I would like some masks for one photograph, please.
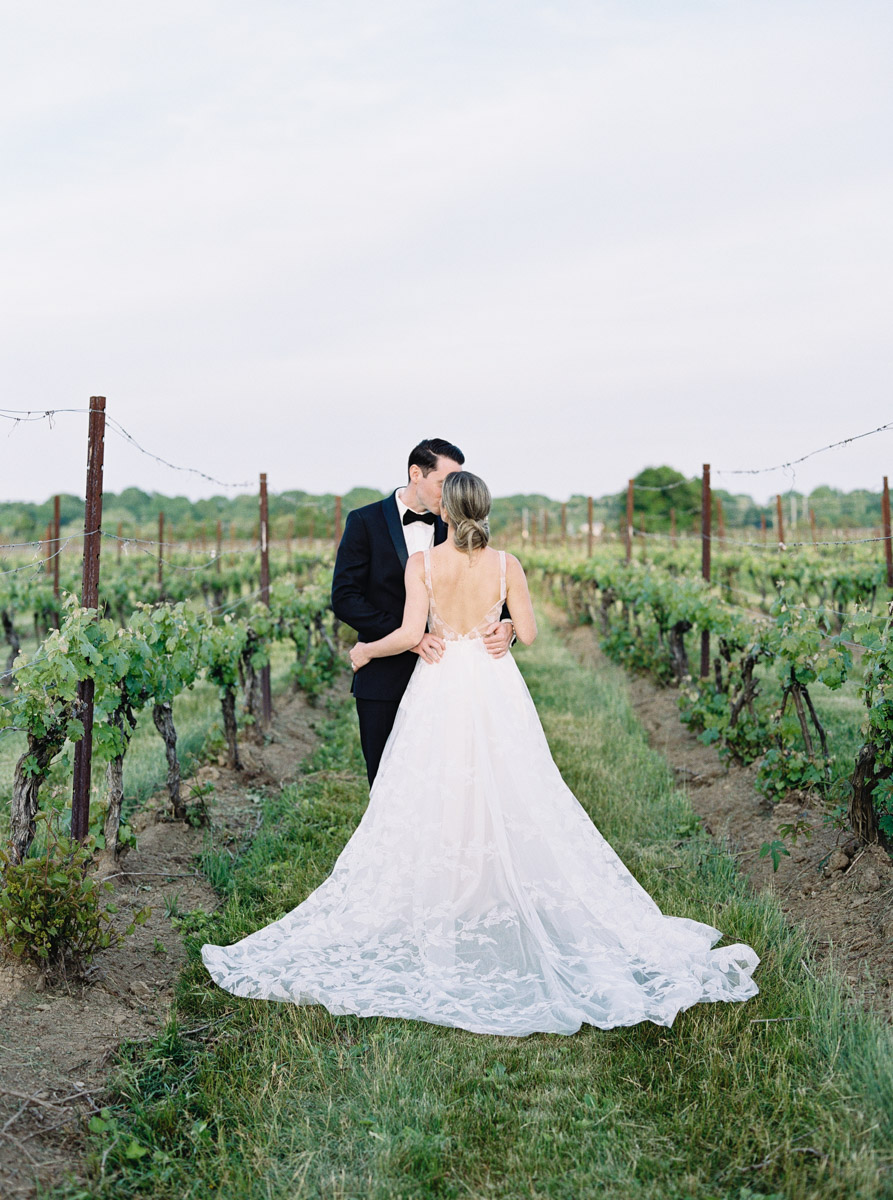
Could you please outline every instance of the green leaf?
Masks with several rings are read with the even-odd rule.
[[[760,858],[764,858],[771,855],[774,873],[778,870],[782,856],[790,856],[790,852],[786,847],[783,841],[776,839],[771,842],[765,843],[761,846],[759,854]]]

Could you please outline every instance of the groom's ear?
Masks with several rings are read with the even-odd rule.
[[[410,483],[415,483],[424,476],[421,468],[418,464],[414,464],[409,467],[408,476]]]

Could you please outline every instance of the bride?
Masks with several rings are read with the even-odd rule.
[[[292,912],[230,947],[203,946],[202,959],[216,983],[238,996],[324,1006],[332,1013],[416,1019],[488,1034],[522,1036],[537,1032],[572,1034],[585,1023],[604,1029],[647,1021],[668,1027],[679,1012],[701,1001],[743,1001],[759,991],[751,976],[759,958],[744,944],[712,949],[722,935],[709,925],[663,914],[599,833],[557,772],[529,692],[511,655],[496,660],[485,652],[481,637],[507,603],[518,638],[529,645],[537,634],[523,567],[515,557],[488,547],[490,494],[482,479],[462,470],[446,477],[441,506],[450,533],[446,543],[410,557],[406,569],[406,603],[402,627],[376,643],[358,643],[350,653],[354,669],[418,644],[426,625],[446,643],[440,662],[418,662],[402,702],[370,796],[369,807],[326,881]]]

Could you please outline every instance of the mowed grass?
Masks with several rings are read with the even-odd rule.
[[[671,1030],[651,1026],[507,1040],[400,1020],[333,1017],[323,1010],[234,999],[210,984],[197,956],[202,941],[232,941],[291,908],[324,878],[362,812],[367,798],[350,701],[338,709],[304,780],[269,799],[262,831],[224,884],[229,900],[218,916],[195,913],[185,920],[191,958],[180,983],[175,1017],[158,1040],[126,1049],[103,1130],[94,1136],[88,1188],[73,1186],[64,1194],[95,1197],[364,1198],[391,1200],[442,1197],[646,1198],[660,1200],[848,1198],[892,1195],[893,1051],[889,1030],[848,1004],[838,984],[817,976],[805,945],[769,899],[752,896],[730,858],[704,835],[661,758],[650,750],[629,706],[622,672],[607,666],[596,674],[578,665],[547,629],[532,649],[518,653],[564,776],[640,880],[668,912],[710,922],[758,950],[760,995],[746,1004],[700,1005],[680,1015]]]

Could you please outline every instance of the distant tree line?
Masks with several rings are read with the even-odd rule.
[[[219,519],[225,538],[249,539],[257,534],[258,510],[257,495],[216,496],[196,501],[132,488],[103,495],[103,526],[113,534],[120,524],[124,536],[154,538],[159,512],[163,512],[172,540],[213,540]],[[634,523],[656,532],[670,529],[673,510],[679,532],[691,530],[700,516],[701,480],[687,478],[669,466],[647,467],[634,478]],[[807,495],[797,492],[783,492],[784,520],[808,527],[811,509],[818,529],[874,528],[880,521],[880,493],[862,489],[847,492],[822,485]],[[335,527],[336,495],[291,490],[269,496],[271,535],[279,541],[291,537],[331,537]],[[491,524],[494,534],[526,528],[540,537],[545,514],[551,539],[560,536],[563,504],[542,494],[519,494],[494,499]],[[52,517],[53,501],[51,496],[44,503],[0,502],[0,536],[4,542],[41,540]],[[714,500],[721,500],[726,529],[759,529],[763,517],[771,529],[774,525],[776,504],[760,505],[750,496],[714,488]],[[598,527],[618,531],[626,521],[626,490],[593,498],[593,523]],[[83,532],[84,499],[63,493],[60,503],[62,537]],[[564,514],[569,535],[584,531],[588,520],[588,496],[574,494],[566,503]],[[354,488],[342,497],[342,520],[351,509],[382,498],[383,493],[371,488]]]

